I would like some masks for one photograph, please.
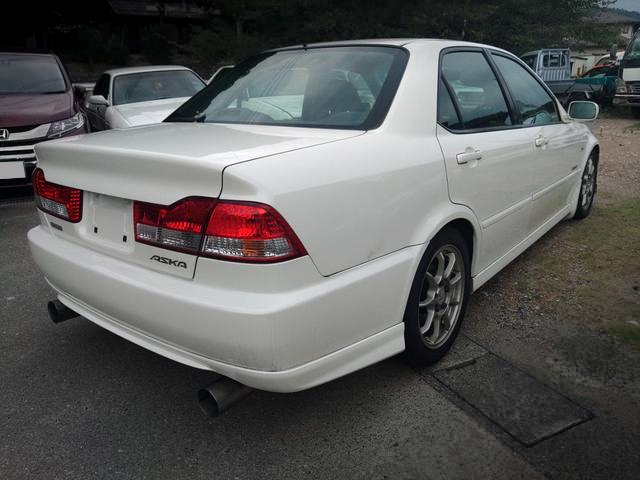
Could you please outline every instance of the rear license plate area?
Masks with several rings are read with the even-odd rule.
[[[91,223],[87,226],[89,235],[93,235],[96,239],[116,245],[123,246],[130,245],[133,241],[133,225],[132,202],[131,200],[93,193],[86,193],[90,197],[88,202],[93,214],[89,216]]]

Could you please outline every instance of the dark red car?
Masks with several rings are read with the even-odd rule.
[[[49,52],[0,48],[0,187],[29,184],[36,161],[33,147],[36,143],[64,136],[86,133],[86,119],[80,108],[84,90],[80,87],[73,87],[64,67],[56,55]]]

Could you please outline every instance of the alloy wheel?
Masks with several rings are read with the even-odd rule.
[[[581,198],[582,202],[581,205],[584,210],[588,209],[593,199],[595,191],[595,177],[596,179],[595,171],[596,173],[595,163],[592,157],[590,156],[587,161],[584,172],[583,172],[581,188]]]
[[[438,249],[431,259],[426,271],[421,287],[418,306],[420,331],[423,341],[427,348],[434,349],[438,348],[445,343],[454,330],[459,318],[465,289],[466,272],[462,255],[459,249],[453,245],[445,245]]]

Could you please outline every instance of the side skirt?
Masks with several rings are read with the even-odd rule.
[[[570,213],[571,209],[571,205],[567,205],[557,213],[504,255],[473,277],[473,291],[475,291],[511,262],[540,238]]]

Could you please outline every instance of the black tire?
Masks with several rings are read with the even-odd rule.
[[[407,362],[413,365],[422,366],[433,364],[443,357],[450,348],[458,334],[464,317],[469,296],[471,292],[470,259],[469,246],[460,232],[453,228],[446,228],[437,234],[431,241],[419,265],[411,288],[404,315],[405,331],[405,348],[404,357]],[[455,249],[461,256],[461,264],[464,268],[464,272],[459,272],[464,283],[458,290],[461,299],[458,303],[459,307],[455,321],[448,331],[448,336],[442,344],[429,346],[426,338],[429,330],[421,334],[421,322],[423,329],[426,325],[426,313],[420,311],[419,303],[423,293],[428,292],[425,288],[426,277],[429,269],[433,266],[437,254],[447,248]],[[440,322],[440,317],[435,317],[432,322],[436,321]]]
[[[597,189],[597,182],[598,160],[595,152],[591,152],[581,176],[580,189],[576,211],[574,215],[574,219],[579,220],[585,218],[590,214]],[[585,189],[585,183],[591,181],[593,182],[592,186]],[[593,176],[589,177],[589,171],[593,164]],[[586,194],[588,197],[585,201]]]

